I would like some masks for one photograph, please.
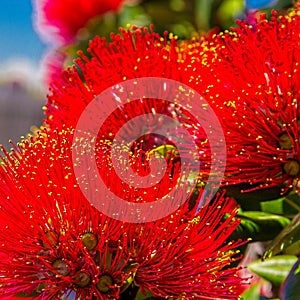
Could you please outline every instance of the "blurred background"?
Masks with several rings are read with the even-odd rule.
[[[40,126],[43,117],[42,106],[45,101],[45,88],[42,83],[42,75],[40,66],[40,62],[46,47],[33,28],[31,0],[2,0],[0,14],[0,143],[6,147],[10,147],[8,140],[11,139],[16,142],[21,138],[19,137],[28,133],[33,125]]]
[[[41,125],[43,117],[42,107],[45,103],[49,83],[61,70],[71,63],[79,49],[86,49],[89,40],[96,35],[109,37],[111,32],[118,32],[119,27],[129,25],[148,26],[153,23],[156,31],[162,34],[165,30],[175,33],[180,39],[186,39],[196,35],[203,35],[211,30],[220,31],[235,25],[235,19],[253,19],[261,10],[269,14],[273,8],[283,12],[292,5],[292,0],[155,0],[84,0],[2,0],[0,14],[0,143],[9,148],[8,140],[11,139],[16,142],[20,140],[20,136],[25,135]]]

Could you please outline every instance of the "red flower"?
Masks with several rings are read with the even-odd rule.
[[[107,89],[119,83],[138,78],[151,77],[172,79],[178,82],[188,84],[193,78],[186,75],[185,70],[186,65],[185,58],[189,50],[186,44],[178,45],[176,37],[166,34],[162,37],[146,28],[133,28],[133,31],[121,29],[121,35],[112,36],[112,42],[108,43],[104,38],[96,37],[90,44],[89,51],[92,57],[88,58],[82,55],[75,62],[75,66],[67,70],[52,83],[51,90],[46,107],[47,123],[51,128],[60,128],[64,125],[76,127],[79,119],[88,105],[98,96]],[[132,101],[118,107],[105,121],[98,135],[99,139],[112,141],[118,131],[124,124],[138,116],[147,115],[144,124],[150,124],[154,129],[162,127],[162,122],[158,120],[157,115],[162,114],[177,119],[181,113],[182,118],[181,122],[193,137],[193,122],[187,112],[178,107],[174,108],[169,102],[162,99],[151,99]],[[149,135],[144,138],[141,148],[146,151],[162,144],[172,144],[172,140],[153,135]],[[204,153],[200,152],[200,156],[205,156],[201,167],[209,169],[211,162],[210,148]],[[201,142],[206,143],[207,137],[201,131]],[[142,123],[135,127],[135,131],[144,129]],[[155,90],[157,86],[153,85],[148,88]],[[152,114],[151,120],[146,120]]]
[[[91,60],[84,56],[76,60],[76,67],[70,68],[52,83],[51,89],[52,93],[48,96],[48,100],[46,113],[47,117],[47,122],[53,128],[61,127],[62,124],[75,127],[81,114],[89,103],[97,96],[105,90],[121,82],[132,79],[143,77],[163,77],[181,81],[184,77],[181,72],[180,55],[175,37],[168,41],[167,34],[163,37],[153,32],[148,32],[148,28],[135,28],[133,32],[121,29],[121,35],[112,36],[112,42],[109,43],[103,38],[96,37],[90,44],[89,52],[92,56]],[[117,113],[112,123],[119,122],[118,117],[126,120],[130,119],[138,112],[143,112],[147,113],[147,109],[154,110],[157,112],[165,112],[166,106],[154,102],[146,108],[145,105],[141,106],[138,102],[133,102],[127,111],[128,117]]]
[[[283,185],[283,191],[293,187],[298,188],[300,176],[300,149],[299,140],[300,110],[299,106],[300,90],[299,72],[300,48],[299,38],[300,28],[300,16],[295,13],[289,16],[273,16],[269,21],[262,17],[254,26],[241,22],[240,27],[229,32],[215,36],[204,51],[202,45],[191,45],[190,58],[192,67],[197,71],[189,70],[197,79],[191,83],[192,87],[195,82],[202,87],[205,97],[213,106],[223,125],[228,150],[227,159],[227,168],[225,184],[247,183],[252,185],[249,190]],[[199,51],[203,51],[203,55],[199,57]]]
[[[80,29],[85,26],[88,21],[96,16],[101,15],[109,11],[113,11],[117,10],[123,1],[121,0],[102,1],[96,0],[91,0],[87,1],[83,0],[36,0],[35,2],[37,17],[37,30],[44,36],[48,39],[57,43],[68,43],[72,41]]]
[[[55,299],[65,295],[74,294],[76,299],[118,299],[127,286],[133,282],[143,289],[148,289],[155,295],[159,296],[195,298],[210,296],[218,296],[236,299],[241,279],[236,275],[237,269],[222,269],[236,259],[235,249],[241,242],[225,242],[239,223],[234,217],[237,211],[232,209],[229,202],[221,197],[211,206],[207,206],[197,213],[195,212],[197,205],[189,212],[187,202],[172,215],[151,223],[129,224],[109,218],[98,211],[84,197],[74,176],[71,158],[73,131],[48,132],[44,130],[34,139],[24,141],[10,154],[6,153],[0,173],[1,184],[0,189],[0,270],[1,278],[0,295],[2,300],[24,291],[28,293],[37,292],[37,299]],[[108,188],[116,184],[113,180]],[[125,197],[130,194],[124,190]]]
[[[55,80],[61,73],[65,66],[67,58],[67,56],[64,52],[59,50],[60,49],[53,48],[51,49],[50,49],[43,55],[41,63],[43,74],[43,79],[45,86],[49,86],[51,82]]]
[[[136,259],[139,264],[134,280],[137,285],[143,290],[147,289],[155,296],[166,298],[207,299],[237,299],[241,288],[242,281],[237,274],[237,269],[228,267],[232,261],[241,259],[239,257],[233,258],[237,253],[235,249],[242,243],[238,242],[227,242],[234,227],[236,228],[238,220],[233,218],[230,201],[219,195],[212,205],[207,206],[194,215],[195,210],[191,211],[191,215],[187,215],[184,209],[178,211],[170,217],[155,224],[148,223],[143,226],[143,231],[149,232],[145,238],[137,240],[133,248],[138,250]],[[232,214],[229,218],[224,220],[225,213]],[[151,254],[145,257],[145,253]]]
[[[129,243],[126,234],[126,225],[102,214],[91,205],[80,191],[72,171],[71,153],[70,142],[72,137],[71,132],[64,131],[59,133],[42,133],[34,141],[24,141],[14,154],[6,157],[5,170],[1,168],[1,189],[0,193],[1,205],[0,237],[1,243],[0,255],[2,259],[0,265],[1,281],[0,294],[2,299],[23,292],[30,294],[37,291],[39,299],[51,299],[58,298],[64,294],[68,295],[73,291],[76,295],[76,299],[90,299],[94,296],[98,299],[117,298],[125,280],[130,278],[134,268],[129,271],[124,268],[131,266],[130,257],[126,248]]]

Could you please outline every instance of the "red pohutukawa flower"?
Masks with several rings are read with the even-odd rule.
[[[92,58],[88,58],[81,54],[81,58],[77,59],[74,66],[63,73],[52,83],[51,90],[46,107],[47,123],[51,128],[60,128],[64,125],[76,127],[80,118],[90,103],[96,99],[107,89],[132,79],[156,77],[170,79],[182,83],[188,83],[189,79],[183,71],[185,63],[184,58],[188,49],[186,45],[178,46],[176,37],[165,33],[164,37],[146,28],[134,28],[131,30],[120,29],[121,35],[112,36],[112,42],[108,43],[105,38],[96,37],[90,44],[89,51]],[[99,132],[98,137],[104,140],[113,140],[116,134],[122,126],[138,116],[146,115],[144,123],[154,129],[161,128],[165,125],[159,118],[160,114],[176,119],[180,111],[185,116],[184,108],[175,107],[163,99],[155,98],[147,98],[131,99],[125,104],[118,103],[118,108],[113,111],[106,119]],[[143,141],[143,149],[148,150],[166,143],[172,144],[172,140],[148,134]],[[211,153],[208,149],[205,153],[198,153],[208,162],[201,164],[203,169],[210,165]],[[141,130],[141,136],[145,124],[141,123],[135,126],[135,131]],[[193,137],[193,124],[187,124],[186,128]],[[112,97],[107,102],[101,104],[105,107],[112,104],[108,102],[118,102]],[[207,143],[206,135],[201,131],[201,142]],[[149,89],[156,90],[158,86],[149,84]]]
[[[237,299],[242,279],[237,276],[237,269],[230,267],[230,263],[238,258],[236,248],[241,242],[232,242],[229,237],[240,222],[235,218],[236,209],[232,209],[230,201],[219,195],[213,205],[209,205],[197,212],[195,207],[191,210],[188,202],[171,215],[157,221],[146,223],[130,224],[107,217],[90,204],[81,191],[73,173],[72,156],[72,146],[73,130],[51,131],[43,130],[33,139],[24,141],[10,154],[6,153],[0,173],[0,275],[1,279],[0,292],[1,299],[5,299],[24,291],[28,294],[35,293],[37,299],[57,299],[64,295],[71,295],[77,299],[122,299],[122,294],[130,284],[138,285],[143,290],[149,290],[154,296],[193,299],[199,299],[207,297]],[[108,188],[116,184],[113,180]],[[124,190],[124,194],[128,196],[128,191]]]
[[[119,8],[123,1],[121,0],[113,0],[109,1],[93,0],[86,1],[82,0],[36,0],[34,3],[36,7],[37,21],[37,30],[42,34],[40,35],[57,44],[63,44],[72,42],[72,41],[80,29],[84,27],[92,18],[103,14],[109,11],[115,11]]]
[[[83,56],[75,61],[76,65],[68,69],[55,81],[51,84],[51,93],[48,97],[48,102],[46,107],[47,123],[53,128],[61,127],[62,123],[75,128],[79,118],[86,107],[94,98],[107,89],[121,82],[132,79],[143,77],[160,77],[173,79],[182,82],[185,76],[181,73],[181,68],[180,61],[181,57],[175,36],[168,40],[167,33],[163,38],[158,34],[153,32],[149,32],[147,28],[135,28],[131,30],[120,29],[121,35],[112,35],[112,42],[107,42],[105,38],[96,37],[90,44],[89,51],[92,57],[91,59]],[[119,112],[111,122],[113,127],[117,127],[114,123],[119,123],[118,117],[125,121],[130,120],[138,112],[143,112],[147,113],[147,109],[157,112],[165,112],[167,105],[157,101],[151,102],[146,106],[138,102],[132,102],[126,111],[127,115],[124,115],[123,111]]]
[[[193,209],[190,215],[186,215],[184,207],[169,217],[154,224],[148,223],[142,226],[149,233],[142,239],[138,239],[134,247],[137,251],[136,260],[139,264],[135,276],[135,282],[143,290],[148,289],[153,295],[166,298],[201,299],[237,299],[239,294],[242,290],[241,285],[241,280],[236,273],[236,269],[228,268],[230,261],[234,261],[233,256],[238,253],[237,248],[240,242],[226,243],[233,229],[237,224],[237,220],[232,219],[232,205],[229,199],[225,200],[219,194],[213,204],[205,207],[195,214]],[[231,215],[228,219],[224,220],[226,212]],[[145,258],[144,254],[148,252],[152,253]],[[154,225],[156,229],[152,230]]]
[[[117,298],[124,281],[128,280],[135,268],[126,271],[125,267],[130,266],[130,257],[126,248],[129,243],[126,234],[125,224],[107,217],[94,208],[90,204],[81,193],[72,171],[71,152],[70,146],[71,132],[51,133],[44,132],[33,141],[24,141],[18,148],[14,154],[6,156],[4,164],[5,171],[1,168],[1,198],[0,202],[1,254],[2,260],[0,269],[1,283],[0,291],[1,299],[24,291],[29,294],[35,291],[40,299],[57,299],[64,294],[68,295],[73,291],[76,295],[76,299],[100,299]]]
[[[223,181],[227,184],[247,183],[253,185],[248,190],[278,186],[282,186],[283,192],[290,188],[299,188],[300,170],[300,147],[299,143],[300,117],[299,101],[300,97],[299,63],[300,55],[300,17],[297,13],[287,16],[279,16],[275,14],[267,21],[264,16],[252,26],[240,21],[239,27],[229,32],[220,34],[212,39],[204,51],[202,45],[192,44],[189,58],[191,61],[189,69],[196,79],[190,82],[191,86],[205,86],[203,93],[206,98],[214,107],[223,125],[228,150],[227,159],[227,178]],[[202,50],[202,57],[198,54]]]

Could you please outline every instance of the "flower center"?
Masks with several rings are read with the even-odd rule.
[[[298,161],[294,160],[290,160],[286,162],[283,167],[285,172],[289,175],[291,176],[295,176],[299,174],[300,170],[300,165]]]
[[[288,150],[292,149],[293,148],[293,144],[291,139],[289,135],[287,133],[283,133],[279,138],[280,138],[279,144],[281,148],[281,149]]]
[[[109,292],[110,288],[113,284],[113,280],[111,276],[107,274],[100,276],[97,286],[98,290],[104,293],[105,293]]]
[[[76,284],[80,287],[84,287],[88,285],[90,283],[91,279],[91,278],[90,274],[85,271],[80,271],[76,274],[75,281],[76,279]]]
[[[60,275],[66,276],[69,272],[68,266],[67,266],[66,262],[62,261],[64,260],[58,259],[60,260],[56,260],[53,264],[54,269],[55,268],[56,273],[58,273]]]
[[[98,240],[96,236],[92,233],[85,233],[82,237],[82,242],[85,247],[89,250],[93,250],[97,245],[98,244]]]

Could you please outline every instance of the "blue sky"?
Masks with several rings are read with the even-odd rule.
[[[1,0],[0,19],[0,64],[15,57],[26,59],[36,62],[41,58],[42,54],[46,48],[45,44],[40,39],[33,28],[32,15],[32,9],[31,0]],[[265,6],[267,6],[273,2],[277,2],[277,0],[245,0],[249,7],[255,8]]]
[[[32,11],[31,0],[1,0],[0,21],[0,64],[15,57],[27,59],[38,62],[41,57],[44,50],[45,50],[45,46],[33,29],[32,18]]]

